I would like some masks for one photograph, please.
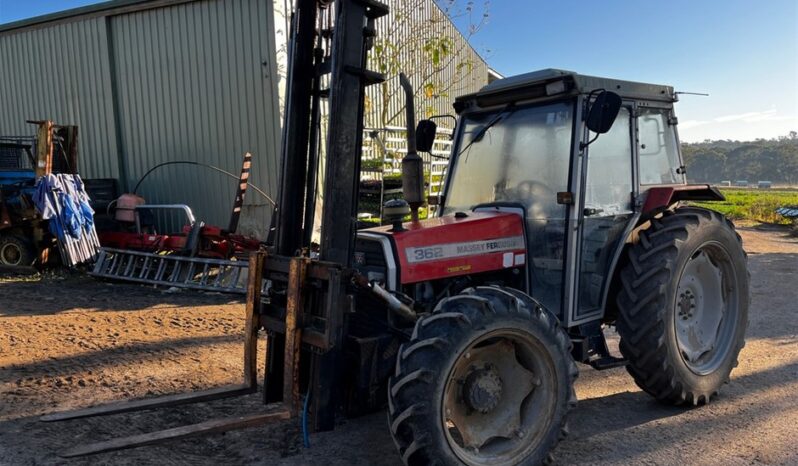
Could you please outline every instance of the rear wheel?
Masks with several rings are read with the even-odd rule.
[[[405,464],[531,465],[545,462],[554,446],[566,433],[565,422],[566,412],[577,402],[572,384],[578,372],[570,353],[570,340],[559,326],[557,319],[531,298],[518,291],[496,287],[477,287],[441,301],[434,312],[417,323],[412,339],[402,347],[397,357],[396,373],[390,382],[389,392],[391,432]]]
[[[700,208],[680,208],[651,221],[650,228],[640,233],[638,242],[630,249],[628,264],[621,273],[622,290],[617,298],[620,314],[617,327],[621,338],[620,350],[630,362],[627,368],[637,384],[645,391],[668,404],[707,404],[729,377],[744,343],[744,335],[748,320],[749,291],[746,258],[740,239],[731,223],[718,213]]]
[[[32,266],[35,260],[35,254],[31,246],[24,240],[16,236],[10,235],[0,235],[0,265],[13,266]]]

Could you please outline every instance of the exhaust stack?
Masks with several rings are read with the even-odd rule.
[[[407,153],[402,161],[402,186],[403,196],[409,205],[411,210],[411,217],[413,222],[418,222],[418,210],[424,203],[424,188],[423,159],[417,154],[416,143],[416,135],[414,105],[414,98],[412,85],[404,73],[400,73],[399,77],[401,86],[404,90],[406,99],[406,117],[408,148]]]

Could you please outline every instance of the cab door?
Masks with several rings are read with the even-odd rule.
[[[600,136],[586,148],[582,166],[582,177],[580,198],[576,213],[578,220],[576,248],[575,292],[570,325],[593,319],[602,313],[611,272],[617,257],[616,253],[624,240],[633,217],[633,203],[635,196],[634,180],[635,172],[633,151],[634,143],[633,106],[623,106],[609,132]],[[586,136],[591,139],[595,135],[591,133]]]

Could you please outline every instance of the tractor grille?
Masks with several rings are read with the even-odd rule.
[[[367,277],[371,281],[385,282],[387,278],[387,262],[381,242],[376,239],[357,237],[355,247],[355,254],[353,260],[353,265],[359,272]]]

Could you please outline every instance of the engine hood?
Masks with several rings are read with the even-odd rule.
[[[460,275],[464,275],[520,266],[524,265],[526,247],[522,219],[518,214],[503,212],[471,212],[466,214],[437,217],[417,222],[403,223],[404,231],[393,231],[390,225],[360,231],[389,237],[394,245],[400,272],[401,283],[406,284]]]

